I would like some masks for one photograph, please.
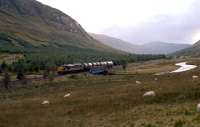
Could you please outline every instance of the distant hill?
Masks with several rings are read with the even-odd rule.
[[[113,37],[110,37],[106,35],[98,34],[90,34],[90,35],[104,44],[116,49],[132,53],[141,54],[168,54],[187,48],[191,46],[188,44],[176,44],[172,43],[158,42],[153,42],[142,45],[135,45]]]
[[[52,49],[57,49],[58,51],[63,50],[67,51],[69,50],[73,51],[81,49],[84,50],[86,49],[107,52],[114,52],[116,51],[100,43],[96,40],[89,36],[87,32],[82,28],[80,24],[69,16],[58,10],[54,8],[45,5],[35,0],[0,0],[0,52],[21,52],[44,51],[52,51]]]
[[[106,45],[119,50],[128,52],[131,53],[136,53],[134,52],[135,50],[135,49],[139,48],[139,46],[131,44],[131,43],[124,41],[123,40],[108,36],[107,35],[99,34],[90,33],[91,36],[105,45]]]
[[[146,54],[168,54],[184,49],[189,47],[192,45],[186,44],[177,44],[173,43],[159,42],[153,42],[149,43],[142,45],[142,50],[139,52],[142,53],[144,52]]]
[[[181,56],[200,56],[200,39],[199,41],[195,43],[195,44],[190,47],[177,52],[172,55]]]

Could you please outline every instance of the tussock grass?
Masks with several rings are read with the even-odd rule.
[[[36,83],[32,85],[14,88],[8,91],[2,90],[0,92],[0,126],[12,127],[14,126],[18,127],[25,126],[33,127],[37,126],[44,127],[52,127],[56,126],[63,127],[98,127],[102,126],[109,127],[153,127],[198,127],[200,124],[200,115],[196,111],[196,105],[199,101],[200,97],[200,79],[192,79],[192,75],[199,75],[199,68],[187,72],[176,74],[168,74],[157,76],[149,73],[145,73],[146,69],[153,69],[152,66],[158,71],[157,68],[161,68],[164,66],[172,66],[173,61],[166,65],[155,63],[155,65],[143,67],[143,65],[135,65],[137,66],[130,65],[127,71],[123,74],[104,76],[90,76],[80,75],[75,78],[68,76],[57,79],[51,83],[47,82],[44,84]],[[154,90],[156,93],[156,97],[145,98],[141,95],[150,90]],[[131,72],[132,68],[143,68],[143,73],[135,73]],[[50,100],[50,105],[40,105],[45,100]],[[71,92],[71,96],[67,98],[63,98],[64,94]],[[136,79],[142,82],[142,84],[135,84]],[[192,62],[199,63],[200,61],[193,60]],[[153,79],[157,77],[157,82]],[[121,74],[123,72],[119,70]]]

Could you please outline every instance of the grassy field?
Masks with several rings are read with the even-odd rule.
[[[126,71],[124,71],[118,67],[114,69],[115,75],[103,76],[99,76],[85,75],[83,74],[56,78],[53,82],[36,82],[34,84],[13,88],[9,90],[0,89],[0,127],[56,127],[54,126],[61,127],[200,127],[200,114],[196,110],[196,105],[198,104],[200,97],[200,79],[192,79],[192,75],[200,75],[200,69],[199,67],[193,70],[186,72],[174,74],[167,74],[156,76],[155,73],[171,71],[178,68],[173,64],[181,60],[161,60],[159,61],[151,61],[143,63],[135,63],[129,65]],[[143,97],[144,92],[152,90],[156,92],[156,97]],[[200,65],[200,59],[189,59],[190,63],[195,63],[196,65]],[[40,104],[45,100],[49,100],[50,104],[44,105]],[[66,98],[62,97],[67,93],[71,93],[71,96]],[[143,84],[136,84],[136,81],[141,81]]]

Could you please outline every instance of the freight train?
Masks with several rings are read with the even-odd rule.
[[[113,65],[114,67],[114,62],[112,61],[103,61],[105,62],[100,62],[84,63],[69,64],[65,64],[57,68],[57,73],[61,75],[66,74],[75,73],[84,72],[88,72],[94,74],[104,74],[108,73],[111,68],[112,70]]]

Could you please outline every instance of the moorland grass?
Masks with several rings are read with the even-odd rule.
[[[176,74],[167,74],[158,76],[152,75],[157,71],[166,69],[165,72],[169,69],[165,66],[172,66],[174,61],[172,61],[168,64],[154,63],[155,71],[149,74],[149,70],[152,66],[141,67],[145,64],[136,66],[130,65],[124,73],[119,67],[115,72],[116,75],[100,76],[93,76],[79,75],[75,78],[71,78],[70,76],[62,77],[56,79],[52,82],[41,83],[37,82],[28,86],[16,87],[8,91],[2,89],[0,92],[0,126],[11,127],[20,127],[24,126],[35,127],[53,127],[57,126],[62,127],[119,127],[185,127],[198,127],[200,124],[200,116],[198,112],[196,112],[196,106],[199,101],[200,95],[200,79],[192,79],[192,75],[199,75],[199,68],[187,72]],[[156,97],[143,98],[144,91],[154,90],[156,93]],[[143,68],[144,70],[140,73],[131,72],[135,68]],[[45,99],[50,101],[50,105],[40,105]],[[71,93],[71,96],[67,98],[62,97],[67,93]],[[142,82],[142,84],[135,84],[136,79]],[[198,66],[200,62],[193,60]],[[155,77],[157,77],[158,81],[155,81]],[[117,70],[119,70],[119,75]]]

